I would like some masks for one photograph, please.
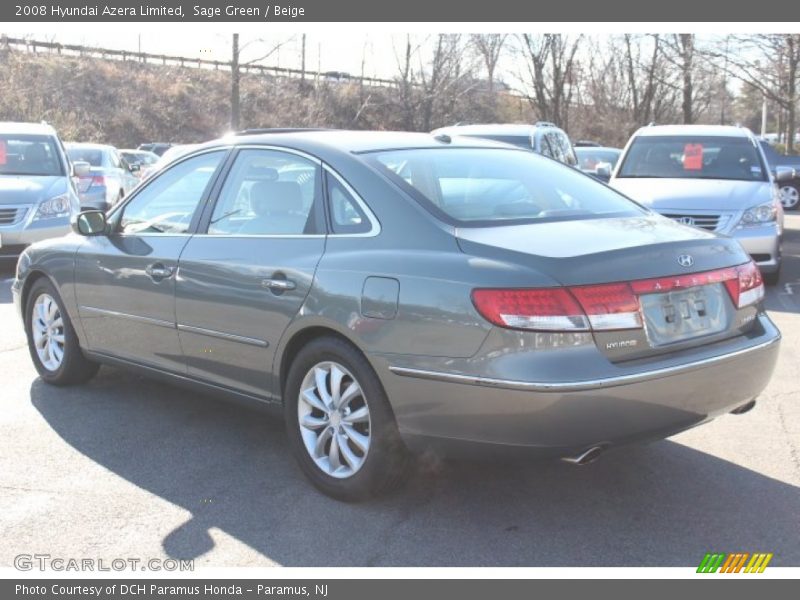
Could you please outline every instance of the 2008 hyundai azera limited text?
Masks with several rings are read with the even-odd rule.
[[[668,436],[722,414],[747,411],[768,382],[777,359],[780,334],[762,308],[764,288],[759,271],[736,240],[676,223],[647,209],[572,168],[527,151],[477,139],[379,132],[305,131],[249,131],[200,146],[162,170],[106,214],[87,210],[74,220],[74,234],[30,246],[20,257],[13,292],[27,331],[32,359],[43,380],[56,386],[84,382],[94,375],[100,362],[123,365],[236,398],[283,408],[290,445],[305,474],[324,492],[342,499],[358,499],[384,491],[401,481],[415,450],[493,455],[500,449],[585,463],[613,445]]]

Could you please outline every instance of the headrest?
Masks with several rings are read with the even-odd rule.
[[[298,183],[290,181],[257,181],[251,186],[250,195],[251,207],[255,213],[261,216],[274,215],[282,215],[303,211],[303,203],[301,189]]]

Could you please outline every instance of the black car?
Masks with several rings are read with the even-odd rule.
[[[796,210],[800,201],[800,156],[780,154],[770,143],[765,140],[759,140],[765,156],[769,164],[770,168],[781,167],[789,167],[797,169],[797,173],[794,179],[780,183],[781,197],[781,201],[785,210]]]

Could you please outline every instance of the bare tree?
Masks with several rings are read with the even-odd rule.
[[[518,37],[527,73],[522,77],[531,92],[525,95],[538,118],[556,123],[564,128],[568,127],[569,110],[576,87],[576,56],[584,36],[570,37],[560,34],[524,34]]]
[[[787,151],[793,154],[797,129],[798,87],[800,83],[800,34],[754,34],[748,35],[733,36],[738,51],[726,57],[726,69],[729,74],[760,91],[764,98],[776,104],[786,116],[779,125],[779,133],[785,134]]]
[[[264,44],[265,40],[258,38],[240,45],[239,34],[234,32],[232,39],[232,52],[230,65],[231,71],[231,100],[230,98],[231,109],[230,127],[233,131],[240,129],[241,107],[240,87],[242,68],[251,65],[256,64],[268,58],[280,50],[281,47],[293,39],[293,37],[284,40],[273,44],[267,44],[267,49],[263,51],[253,58],[246,61],[241,60],[242,53],[255,44]]]
[[[472,34],[471,41],[481,58],[487,73],[488,89],[489,93],[493,95],[495,91],[495,79],[496,69],[501,56],[502,51],[507,38],[507,34]]]
[[[404,128],[408,130],[417,130],[428,131],[439,124],[443,124],[456,113],[456,107],[463,96],[474,89],[471,79],[472,70],[470,65],[465,65],[463,61],[464,50],[461,37],[457,34],[439,34],[431,38],[425,39],[418,43],[410,35],[406,35],[402,53],[395,51],[398,70],[398,74],[395,79],[398,90],[397,100],[401,106]]]

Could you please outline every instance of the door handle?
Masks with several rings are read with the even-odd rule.
[[[174,269],[171,267],[166,266],[161,263],[154,263],[146,267],[145,271],[150,278],[157,282],[172,276]]]
[[[292,290],[296,288],[295,282],[284,278],[272,278],[268,279],[263,279],[261,283],[262,286],[271,290],[275,293],[280,293],[285,291]]]

